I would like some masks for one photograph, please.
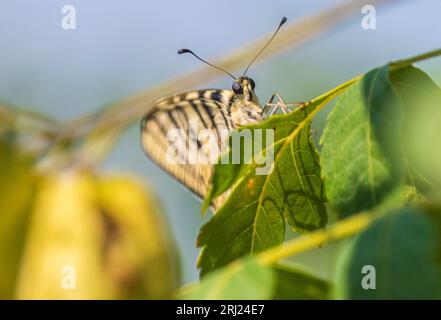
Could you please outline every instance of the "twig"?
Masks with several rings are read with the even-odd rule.
[[[257,255],[256,259],[261,263],[267,265],[273,264],[284,258],[291,257],[303,252],[316,248],[325,242],[349,237],[366,228],[377,216],[376,214],[369,212],[365,213],[361,213],[336,223],[327,229],[321,229],[313,232],[308,235],[304,235],[299,238],[288,241],[281,245],[267,250]]]

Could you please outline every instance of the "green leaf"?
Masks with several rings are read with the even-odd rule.
[[[389,66],[385,66],[369,72],[344,92],[330,114],[321,139],[322,149],[321,155],[322,175],[324,180],[327,199],[332,207],[336,209],[342,216],[347,216],[363,210],[367,210],[377,205],[402,183],[402,167],[399,160],[401,152],[399,141],[403,119],[403,111],[396,98],[389,79]]]
[[[209,203],[216,197],[227,191],[230,187],[242,177],[256,168],[256,163],[253,163],[254,158],[265,155],[266,151],[266,135],[267,130],[274,130],[274,145],[271,144],[268,152],[274,153],[274,150],[278,150],[286,137],[297,125],[285,121],[286,116],[276,115],[257,125],[250,125],[239,128],[230,135],[229,140],[229,148],[221,157],[216,165],[215,165],[211,188],[204,202]],[[239,137],[246,131],[250,132],[251,141],[248,141],[250,145],[253,145],[252,155],[252,159],[248,159],[244,151],[245,147],[242,142],[238,151],[233,144],[233,136]],[[233,152],[240,152],[241,163],[233,163]],[[261,147],[257,149],[254,143],[258,138],[261,143]],[[256,135],[255,129],[259,129],[263,130],[261,134]],[[252,160],[248,162],[245,160]]]
[[[230,136],[229,143],[230,148],[226,153],[222,154],[218,162],[215,166],[212,181],[212,185],[209,190],[202,206],[201,210],[203,214],[207,210],[211,203],[214,198],[220,195],[230,188],[233,184],[236,181],[242,176],[249,170],[250,165],[245,163],[241,164],[233,164],[230,160],[232,156],[231,153],[232,141]],[[241,158],[244,158],[243,154],[243,150],[241,150]],[[224,161],[223,159],[228,159],[228,161]],[[258,152],[262,150],[255,150]],[[230,163],[228,165],[223,163]]]
[[[441,266],[439,258],[440,232],[439,216],[441,211],[430,215],[417,208],[404,208],[384,216],[373,223],[370,227],[353,239],[346,242],[338,258],[336,268],[335,295],[336,299],[441,299]],[[375,270],[375,279],[372,269],[362,271],[364,266],[373,266]],[[363,289],[362,282],[366,285],[375,285],[375,289]]]
[[[318,155],[311,138],[310,127],[311,116],[327,99],[323,98],[311,104],[285,115],[274,116],[259,124],[240,129],[252,129],[253,145],[256,138],[256,129],[274,130],[274,144],[259,151],[274,154],[273,170],[267,175],[256,175],[256,164],[226,165],[218,165],[215,169],[215,177],[236,177],[239,171],[241,178],[235,184],[230,197],[211,220],[202,228],[197,241],[197,246],[204,246],[198,264],[201,269],[201,274],[222,266],[246,254],[253,254],[279,244],[284,240],[285,230],[285,220],[296,232],[305,233],[323,227],[327,221],[322,183],[320,177],[320,169]],[[214,191],[215,195],[230,186],[226,184],[223,187]],[[214,181],[214,189],[218,185]]]
[[[6,142],[0,138],[0,193],[2,196],[2,201],[0,201],[0,261],[3,261],[0,265],[0,299],[10,299],[14,298],[16,279],[19,269],[25,237],[26,223],[33,197],[33,189],[35,185],[35,177],[31,169],[31,165],[30,161],[17,152],[14,146]]]
[[[391,72],[390,77],[397,96],[405,111],[405,119],[402,132],[403,160],[405,161],[409,183],[414,186],[420,191],[427,196],[434,194],[441,194],[441,172],[439,164],[439,160],[441,157],[441,151],[437,144],[441,139],[441,90],[428,75],[419,69],[411,66]]]
[[[420,202],[424,199],[422,195],[417,190],[414,186],[408,185],[403,185],[398,187],[389,194],[375,209],[376,212],[381,213],[391,212],[392,210],[401,208],[406,206],[410,204],[415,204]]]
[[[284,300],[293,299],[325,299],[329,290],[329,286],[325,281],[310,275],[306,272],[285,266],[266,267],[258,263],[253,259],[248,258],[240,263],[234,263],[226,267],[217,270],[211,273],[202,279],[200,283],[192,285],[181,290],[177,297],[181,299],[275,299],[280,299]]]
[[[273,287],[276,280],[272,270],[259,264],[251,259],[247,259],[244,263],[238,264],[232,264],[225,268],[214,271],[208,275],[199,283],[183,290],[179,295],[179,299],[234,299],[253,300],[270,299]]]
[[[275,287],[273,291],[272,299],[281,300],[319,300],[326,299],[329,289],[329,284],[325,281],[302,271],[286,266],[279,265],[272,268],[276,276]]]

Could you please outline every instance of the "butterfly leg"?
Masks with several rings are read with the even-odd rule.
[[[262,110],[262,115],[265,114],[270,108],[270,113],[269,111],[268,116],[272,115],[280,108],[284,114],[289,113],[291,110],[288,108],[298,106],[304,104],[302,103],[294,103],[286,104],[277,92],[274,92],[271,97]],[[274,100],[277,96],[278,101],[274,104]]]
[[[273,107],[273,101],[276,95],[276,92],[274,92],[271,97],[262,109],[261,114],[262,115],[264,115],[270,107]]]

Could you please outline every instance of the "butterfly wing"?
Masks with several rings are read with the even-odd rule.
[[[143,118],[141,130],[143,150],[149,157],[168,173],[199,197],[204,198],[210,186],[214,163],[209,160],[216,160],[225,148],[228,133],[234,129],[230,114],[230,107],[235,95],[231,90],[214,90],[203,90],[190,92],[163,98],[155,102]],[[212,205],[216,209],[223,203],[223,199],[216,199]]]

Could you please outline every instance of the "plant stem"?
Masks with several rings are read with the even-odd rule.
[[[378,215],[371,213],[361,213],[336,223],[327,229],[321,229],[299,238],[288,241],[281,245],[267,250],[257,255],[256,259],[259,262],[266,265],[270,265],[275,263],[282,259],[307,251],[307,250],[316,248],[324,243],[324,242],[343,238],[350,236],[366,228]]]
[[[405,59],[399,60],[391,63],[391,69],[394,70],[402,68],[410,65],[414,63],[429,59],[441,55],[441,49],[438,49],[412,57]]]

